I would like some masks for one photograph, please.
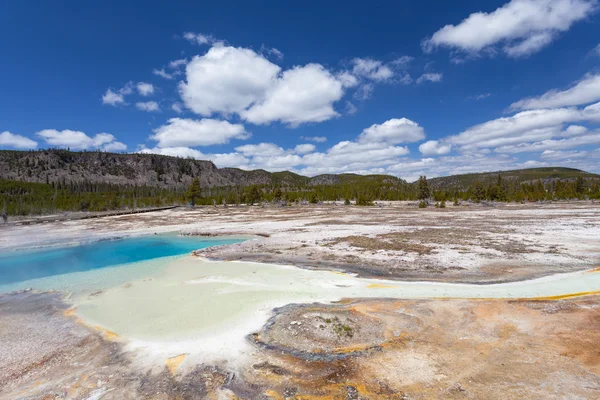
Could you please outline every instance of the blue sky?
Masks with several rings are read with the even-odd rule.
[[[0,40],[2,84],[0,90],[0,148],[21,149],[57,147],[166,154],[212,160],[220,167],[239,167],[247,169],[290,170],[307,175],[348,172],[393,174],[412,181],[424,173],[429,177],[460,173],[551,165],[570,166],[600,173],[600,5],[597,0],[507,0],[503,1],[446,1],[312,2],[223,2],[213,5],[195,1],[184,2],[118,1],[89,2],[5,1],[0,8]]]

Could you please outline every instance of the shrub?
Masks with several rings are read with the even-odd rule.
[[[364,195],[360,195],[357,197],[356,204],[358,206],[372,206],[373,204],[373,202],[368,196]]]
[[[346,198],[344,202],[345,205],[350,205],[351,203],[349,198]]]
[[[442,208],[446,208],[446,204],[445,200],[442,200],[439,207]]]
[[[425,208],[427,207],[427,203],[423,200],[422,199],[419,203],[418,207],[421,208]]]

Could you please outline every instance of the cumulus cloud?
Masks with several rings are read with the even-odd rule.
[[[417,84],[419,84],[425,82],[439,82],[443,79],[443,74],[441,73],[424,73],[416,80]]]
[[[279,146],[275,144],[271,143],[261,143],[257,144],[250,144],[236,147],[235,150],[245,156],[255,157],[256,156],[266,157],[277,156],[285,154],[285,150]]]
[[[343,88],[348,88],[356,86],[359,82],[358,78],[351,73],[347,71],[342,71],[337,74],[337,78],[342,84]]]
[[[108,89],[102,97],[102,103],[105,104],[115,106],[122,104],[125,104],[125,100],[123,94],[116,92],[114,92],[110,89]]]
[[[295,145],[294,151],[295,153],[300,154],[304,154],[314,152],[316,148],[316,146],[312,144],[300,144],[296,146]]]
[[[303,143],[287,149],[273,143],[246,144],[235,147],[234,152],[217,155],[203,153],[191,147],[198,146],[197,135],[185,135],[181,141],[165,141],[158,131],[151,139],[160,141],[157,147],[149,149],[143,148],[140,152],[164,154],[207,159],[213,160],[217,166],[234,166],[246,169],[265,169],[273,171],[288,170],[311,175],[322,173],[336,173],[345,172],[362,173],[385,172],[385,167],[397,163],[400,158],[411,153],[406,146],[398,146],[397,143],[419,140],[424,134],[421,127],[412,121],[403,118],[388,121],[382,124],[376,124],[366,129],[353,141],[341,141],[322,152],[317,152],[315,144]],[[325,141],[325,137],[305,137],[304,140]],[[187,140],[191,136],[194,140]],[[214,132],[215,128],[208,131]]]
[[[441,142],[437,140],[431,140],[426,142],[425,142],[419,146],[419,151],[424,155],[440,155],[447,154],[451,151],[452,145]]]
[[[37,142],[30,139],[24,136],[12,133],[8,131],[0,132],[0,146],[18,149],[33,149],[37,147]]]
[[[576,125],[571,125],[567,127],[564,132],[566,136],[581,135],[582,135],[588,132],[588,128],[584,126]]]
[[[512,116],[499,118],[471,127],[457,135],[448,138],[449,143],[461,146],[465,149],[481,147],[491,147],[529,140],[539,140],[548,139],[560,132],[563,124],[571,122],[600,117],[600,108],[596,109],[590,106],[583,110],[572,108],[544,109],[523,111]]]
[[[327,137],[321,136],[301,136],[301,139],[306,141],[310,141],[320,143],[326,142],[327,141]]]
[[[143,111],[150,112],[155,112],[160,111],[160,108],[157,102],[153,101],[149,101],[147,102],[137,102],[136,104],[136,108]]]
[[[542,108],[557,108],[561,107],[582,105],[600,101],[600,73],[595,74],[588,74],[582,79],[567,89],[563,90],[553,89],[538,97],[532,97],[521,100],[511,104],[510,108],[514,110],[519,109],[524,110]]]
[[[179,87],[181,97],[188,108],[201,115],[209,116],[217,112],[226,115],[237,114],[247,121],[257,124],[267,124],[278,120],[293,127],[303,123],[324,121],[340,115],[333,109],[333,103],[341,99],[344,93],[342,81],[319,64],[309,64],[282,71],[280,67],[250,49],[238,48],[215,45],[205,55],[194,57],[186,67],[186,82],[182,82]]]
[[[281,68],[249,49],[219,46],[214,46],[204,56],[195,56],[186,67],[186,82],[182,82],[179,87],[181,96],[187,107],[196,113],[208,117],[214,113],[232,114],[241,112],[258,100],[264,98],[268,89],[274,84]]]
[[[108,105],[115,106],[122,105],[126,104],[125,96],[133,93],[133,82],[129,82],[119,90],[115,91],[109,88],[102,97],[102,103]]]
[[[141,96],[148,96],[153,94],[155,90],[153,84],[144,82],[139,82],[136,84],[136,88],[138,92]]]
[[[319,64],[309,64],[302,67],[298,67],[285,71],[267,91],[264,99],[257,102],[248,109],[239,113],[245,120],[257,124],[266,124],[277,120],[294,127],[307,122],[321,122],[340,115],[333,109],[333,103],[341,99],[344,94],[342,84],[328,71]]]
[[[386,81],[390,79],[394,76],[392,69],[385,65],[380,61],[367,58],[356,58],[352,60],[353,67],[352,72],[353,70],[354,75],[376,81]]]
[[[205,118],[200,120],[176,118],[170,118],[167,123],[154,130],[154,135],[150,136],[150,139],[158,142],[157,147],[184,147],[205,146],[228,143],[230,140],[237,139],[242,140],[247,139],[252,135],[240,124],[232,124],[226,121]]]
[[[391,119],[381,124],[375,124],[363,130],[363,131],[358,138],[358,142],[365,143],[379,142],[392,144],[407,143],[418,141],[425,138],[425,134],[424,129],[415,122],[405,118],[401,118],[399,119]]]
[[[562,32],[568,31],[573,24],[587,17],[597,10],[597,0],[512,0],[491,13],[479,12],[473,13],[457,25],[447,25],[436,32],[429,38],[425,39],[422,44],[424,51],[430,52],[439,47],[447,47],[474,55],[482,53],[493,54],[502,50],[508,57],[520,57],[529,55],[538,51],[545,47],[554,40]]]
[[[109,151],[126,150],[126,145],[117,141],[113,135],[108,133],[99,133],[92,137],[91,137],[80,131],[66,130],[45,129],[36,133],[36,135],[40,137],[48,144],[54,146],[81,150],[86,149],[99,149]]]

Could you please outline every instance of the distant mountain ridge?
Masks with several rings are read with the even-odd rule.
[[[499,174],[505,182],[531,183],[540,180],[545,184],[558,180],[568,181],[572,181],[580,177],[587,179],[600,180],[600,175],[587,172],[578,169],[561,167],[543,167],[536,168],[501,171],[455,175],[428,179],[429,186],[433,189],[438,190],[445,189],[443,190],[453,189],[466,190],[478,181],[482,182],[486,185],[497,182]]]
[[[99,152],[75,152],[64,150],[48,149],[50,150],[25,151],[0,150],[0,179],[45,183],[75,183],[85,181],[95,183],[107,183],[125,185],[152,186],[167,189],[183,190],[190,184],[194,177],[200,176],[201,185],[206,188],[260,185],[278,185],[290,187],[323,186],[364,182],[380,182],[393,184],[407,184],[403,179],[388,175],[327,174],[310,177],[303,176],[289,171],[269,172],[261,169],[248,171],[236,168],[218,168],[210,161],[189,159],[153,154],[123,154]],[[448,189],[458,189],[465,190],[479,180],[486,184],[497,181],[498,175],[508,181],[526,182],[541,180],[545,183],[555,180],[573,180],[580,176],[587,179],[600,180],[600,175],[590,173],[576,169],[559,167],[547,167],[518,170],[457,175],[428,179],[430,187],[435,190]]]

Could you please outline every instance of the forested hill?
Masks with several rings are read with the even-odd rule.
[[[435,190],[467,190],[478,182],[482,182],[486,186],[497,182],[499,175],[504,182],[512,184],[531,183],[536,183],[540,180],[545,186],[559,180],[565,182],[574,181],[579,177],[591,181],[600,181],[600,175],[586,172],[578,169],[558,167],[544,167],[542,168],[535,168],[492,172],[455,175],[428,179],[429,186]]]
[[[284,187],[298,187],[370,181],[377,182],[386,181],[393,184],[406,183],[396,177],[379,175],[365,176],[351,174],[335,175],[323,175],[311,178],[285,171],[272,173],[262,170],[247,171],[235,168],[218,168],[210,161],[197,160],[150,154],[122,154],[99,152],[73,152],[64,150],[14,151],[2,150],[0,154],[0,179],[51,184],[106,184],[136,186],[146,186],[181,191],[189,186],[194,177],[199,177],[202,188],[229,187],[244,187],[254,185],[278,185]]]
[[[312,177],[303,176],[287,171],[273,173],[262,170],[247,171],[234,168],[217,168],[212,162],[149,154],[119,154],[99,152],[72,152],[64,150],[41,150],[37,151],[0,151],[0,207],[10,215],[46,214],[61,211],[98,211],[188,204],[192,192],[188,189],[195,178],[200,178],[200,194],[195,200],[197,204],[255,204],[263,201],[290,204],[307,201],[312,203],[335,200],[350,204],[353,199],[356,205],[371,205],[378,200],[402,200],[433,199],[443,207],[446,200],[500,201],[528,201],[600,198],[600,175],[569,168],[541,168],[443,177],[412,183],[387,175],[328,174]]]

